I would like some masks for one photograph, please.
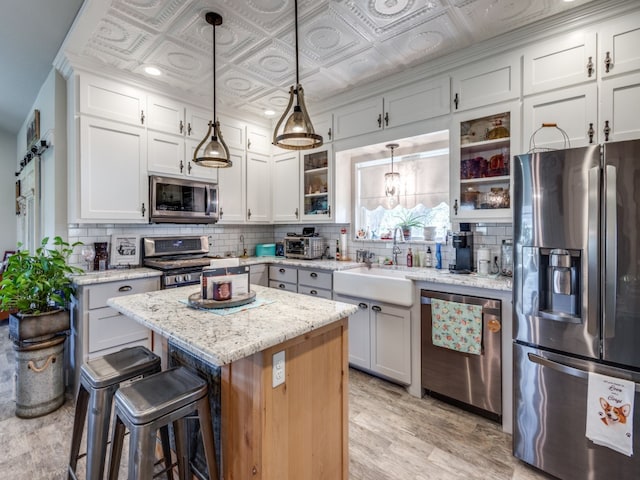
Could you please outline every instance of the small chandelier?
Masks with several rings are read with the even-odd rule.
[[[394,156],[394,149],[398,147],[399,145],[395,143],[390,143],[385,146],[391,150],[391,172],[385,173],[384,183],[385,189],[385,196],[387,197],[389,205],[392,207],[399,202],[400,184],[400,176],[398,172],[394,172],[393,168]]]
[[[295,0],[295,33],[296,55],[296,84],[290,88],[289,95],[290,95],[289,102],[284,112],[278,122],[274,130],[273,139],[273,144],[284,149],[295,150],[300,150],[316,148],[323,144],[323,138],[315,132],[307,111],[304,99],[303,89],[299,81],[298,38],[298,5],[297,0]],[[296,98],[296,103],[290,116],[286,121],[283,132],[278,135],[279,130],[294,102],[294,95]]]
[[[232,167],[232,162],[230,159],[229,149],[223,139],[220,129],[220,124],[216,117],[215,107],[216,103],[216,54],[215,27],[222,24],[222,18],[219,14],[212,12],[208,12],[205,17],[206,21],[213,26],[213,120],[209,122],[207,132],[205,136],[194,151],[193,162],[198,165],[206,167],[218,168],[223,167]],[[211,134],[210,140],[199,155],[200,148],[207,140]]]

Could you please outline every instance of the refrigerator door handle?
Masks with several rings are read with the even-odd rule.
[[[602,300],[601,297],[602,293],[600,289],[601,272],[600,263],[600,230],[600,217],[602,213],[601,204],[600,189],[602,172],[601,167],[597,166],[589,169],[588,176],[588,211],[591,213],[588,215],[587,260],[588,277],[587,284],[587,318],[588,330],[592,332],[597,332],[600,320],[599,305]]]
[[[532,353],[528,353],[527,355],[530,361],[544,367],[550,368],[561,373],[567,374],[579,378],[588,379],[589,372],[569,365],[548,359]],[[640,393],[640,384],[635,382],[635,391]]]
[[[611,338],[615,336],[616,307],[617,275],[617,171],[615,166],[611,165],[606,165],[605,176],[605,212],[604,225],[605,223],[604,254],[605,258],[603,287],[604,293],[603,303],[604,309],[604,338]],[[606,342],[603,342],[603,355],[606,356]]]

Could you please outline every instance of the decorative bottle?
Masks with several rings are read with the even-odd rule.
[[[408,248],[407,259],[407,267],[412,267],[413,265],[413,255],[411,247]]]
[[[335,259],[338,261],[342,260],[341,259],[341,255],[340,250],[339,240],[336,240],[336,248]]]
[[[94,266],[94,271],[103,271],[107,269],[108,263],[108,259],[107,242],[97,242],[93,244],[95,249]]]
[[[425,256],[425,267],[433,267],[433,263],[432,254],[430,247],[427,247],[427,250]]]
[[[436,255],[435,253],[436,261],[436,268],[438,269],[442,269],[442,258],[441,247],[441,243],[437,243],[436,246]]]

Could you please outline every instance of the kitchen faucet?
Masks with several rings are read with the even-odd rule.
[[[402,229],[402,228],[398,226],[394,228],[393,235],[393,249],[392,247],[393,263],[394,265],[398,265],[398,254],[401,253],[401,249],[397,244],[396,238],[397,240],[397,232],[399,231],[400,233],[401,243],[405,243],[405,240]]]

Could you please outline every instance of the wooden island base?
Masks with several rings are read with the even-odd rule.
[[[348,479],[348,345],[347,318],[336,322],[222,367],[221,378],[223,476],[225,480],[255,479],[272,480],[331,480]],[[285,384],[272,388],[272,362],[274,353],[285,351]]]

